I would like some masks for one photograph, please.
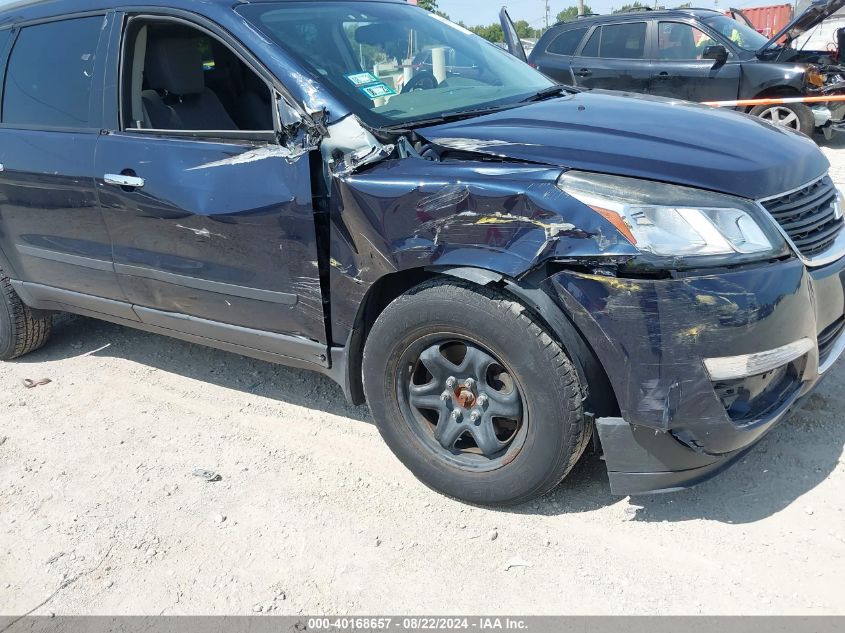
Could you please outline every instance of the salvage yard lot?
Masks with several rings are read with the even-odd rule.
[[[806,404],[731,470],[689,492],[629,499],[610,495],[601,460],[589,454],[559,488],[542,500],[506,511],[474,508],[440,496],[417,482],[382,443],[365,407],[349,407],[337,386],[319,376],[78,317],[60,317],[49,346],[17,362],[0,365],[0,614],[69,614],[572,613],[843,614],[842,571],[845,564],[845,365],[838,366]],[[845,140],[825,143],[835,182],[845,183]],[[210,482],[191,474],[196,468],[216,471],[221,479]],[[52,383],[27,390],[21,380],[48,377]]]

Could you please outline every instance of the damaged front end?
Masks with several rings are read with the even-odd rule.
[[[825,97],[845,95],[845,66],[832,60],[821,60],[808,66],[805,74],[806,94],[811,97]],[[812,109],[814,117],[815,126],[821,129],[826,139],[830,140],[835,132],[845,131],[845,101],[831,101],[812,104]]]
[[[691,485],[718,472],[757,442],[810,390],[840,352],[819,342],[826,337],[840,345],[841,312],[813,296],[842,296],[844,263],[828,266],[823,274],[809,269],[793,254],[767,214],[753,201],[710,191],[577,171],[524,157],[531,142],[443,134],[442,130],[408,131],[387,135],[350,116],[328,127],[320,149],[325,160],[330,223],[331,332],[336,345],[348,345],[358,334],[360,310],[383,279],[409,271],[454,272],[479,283],[496,283],[518,295],[578,351],[573,354],[581,376],[589,376],[588,408],[595,416],[613,491],[624,495],[660,491]],[[683,247],[673,241],[684,222],[690,232]]]

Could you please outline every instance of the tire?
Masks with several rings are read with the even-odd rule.
[[[751,109],[750,114],[768,121],[776,125],[781,125],[802,133],[808,136],[812,136],[815,126],[815,117],[810,107],[800,103],[794,104],[785,104],[757,106]]]
[[[365,394],[379,431],[395,455],[426,485],[451,497],[481,505],[514,505],[542,495],[559,484],[582,455],[592,434],[592,426],[582,413],[583,390],[569,356],[523,305],[498,292],[461,281],[440,279],[422,284],[393,301],[376,320],[365,344],[363,367]],[[464,380],[475,375],[477,381],[468,389]],[[466,428],[454,443],[451,438]],[[449,378],[458,380],[449,387]],[[416,406],[421,402],[431,410]]]
[[[44,345],[50,337],[52,325],[52,316],[34,311],[24,304],[12,287],[9,279],[0,269],[0,361],[7,361],[22,356],[38,349]]]

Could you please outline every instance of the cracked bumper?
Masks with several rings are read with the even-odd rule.
[[[612,490],[616,494],[637,494],[669,491],[692,486],[719,473],[747,452],[813,390],[845,348],[845,259],[820,269],[807,269],[800,261],[793,260],[737,271],[655,280],[629,280],[565,271],[548,278],[543,289],[565,310],[594,351],[609,378],[619,407],[618,415],[598,418],[597,423]],[[797,342],[807,338],[814,344],[803,356],[776,370],[734,382],[713,380],[704,363],[708,359],[758,354]],[[749,401],[737,403],[743,393]],[[747,396],[758,389],[758,397]]]

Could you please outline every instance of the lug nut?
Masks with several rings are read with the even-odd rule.
[[[450,388],[454,388],[457,384],[457,380],[453,377],[449,377],[446,381],[446,386]]]
[[[451,396],[450,392],[446,391],[444,391],[440,396],[441,401],[446,402],[450,401],[451,400]]]
[[[451,417],[457,422],[460,422],[462,419],[462,414],[459,410],[455,409],[457,410],[453,410]]]
[[[475,380],[471,378],[467,378],[464,382],[464,386],[469,389],[472,389],[475,385]]]
[[[481,413],[477,410],[473,410],[470,415],[470,419],[473,423],[477,423],[481,418]]]
[[[487,395],[482,393],[478,396],[477,400],[477,404],[482,407],[486,405],[488,401],[488,399]]]

